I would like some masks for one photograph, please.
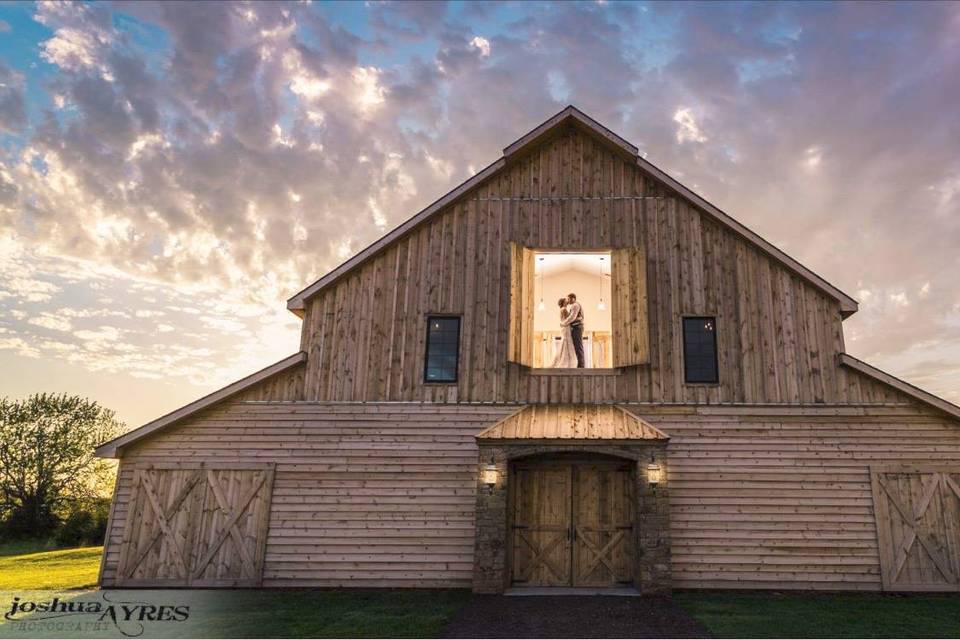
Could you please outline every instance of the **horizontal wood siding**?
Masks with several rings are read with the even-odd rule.
[[[222,463],[276,462],[262,586],[378,586],[387,587],[470,586],[473,566],[475,483],[477,451],[473,436],[514,411],[517,407],[399,405],[395,404],[329,405],[310,403],[250,403],[228,402],[168,429],[124,451],[105,557],[103,585],[114,585],[136,465],[147,463],[215,461]]]
[[[105,557],[103,585],[113,585],[136,465],[144,463],[215,461],[223,463],[275,462],[276,469],[264,564],[264,586],[469,586],[472,574],[476,456],[474,436],[517,410],[517,406],[396,404],[252,403],[223,404],[134,446],[124,454]],[[960,426],[920,406],[735,407],[660,407],[633,405],[628,409],[669,435],[667,481],[671,504],[672,573],[676,588],[881,589],[880,565],[870,481],[870,466],[898,464],[937,465],[960,470]]]
[[[672,570],[675,588],[773,588],[780,589],[881,590],[880,564],[871,487],[871,465],[942,465],[960,471],[960,426],[920,407],[856,407],[804,408],[789,412],[781,408],[721,408],[667,415],[640,406],[631,409],[671,436],[668,452],[668,486],[671,504]]]
[[[538,147],[306,302],[301,348],[308,353],[304,399],[326,401],[383,401],[580,403],[585,402],[746,403],[803,403],[872,402],[876,391],[837,366],[836,357],[844,349],[839,303],[799,278],[748,241],[716,223],[635,165],[574,129]],[[646,256],[646,292],[649,332],[649,364],[625,368],[620,375],[544,377],[507,362],[512,241],[525,247],[568,250],[641,248]],[[717,316],[720,378],[718,386],[683,384],[680,318],[685,314]],[[426,315],[433,313],[462,315],[460,374],[456,385],[424,384],[423,371]]]

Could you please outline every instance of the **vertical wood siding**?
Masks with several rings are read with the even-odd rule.
[[[639,406],[631,409],[670,435],[668,473],[671,514],[672,574],[675,588],[772,588],[776,589],[881,590],[881,573],[871,481],[871,465],[938,465],[960,471],[960,426],[924,408],[906,407],[844,407],[789,409],[777,408],[705,408],[667,416]]]
[[[859,381],[836,365],[836,355],[844,349],[839,304],[796,276],[747,241],[720,226],[629,162],[574,129],[539,147],[306,302],[301,348],[309,353],[303,397],[319,401],[562,402],[767,403],[809,404],[862,401]],[[619,374],[566,377],[534,375],[507,361],[510,291],[510,243],[545,249],[612,249],[638,247],[645,251],[650,363],[625,369]],[[686,314],[717,316],[720,375],[719,386],[692,386],[683,384],[680,316]],[[426,315],[430,313],[462,314],[460,377],[455,385],[424,384],[422,371]]]
[[[300,365],[273,375],[231,397],[232,401],[256,401],[260,400],[289,401],[302,400],[304,392],[305,365]]]
[[[276,463],[263,572],[263,587],[298,586],[469,586],[472,580],[477,452],[474,436],[486,427],[515,411],[516,407],[376,404],[256,403],[227,402],[124,451],[110,530],[106,544],[102,585],[115,585],[122,539],[137,465],[168,462]]]

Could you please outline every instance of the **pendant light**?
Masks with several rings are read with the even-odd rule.
[[[601,273],[600,282],[601,286],[600,295],[600,299],[597,308],[600,311],[606,311],[606,305],[603,298],[604,272],[604,263],[605,257],[601,255],[600,259],[601,267]]]
[[[540,283],[540,295],[539,302],[537,306],[537,311],[541,312],[545,310],[545,306],[543,296],[543,286],[542,282],[543,274],[543,265],[544,257],[540,256],[539,255],[538,260],[540,263],[539,275]]]

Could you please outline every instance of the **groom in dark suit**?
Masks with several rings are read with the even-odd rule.
[[[585,368],[583,341],[584,318],[581,305],[577,300],[576,294],[570,293],[567,298],[568,302],[567,310],[569,312],[565,323],[571,326],[571,337],[577,360],[577,368]]]

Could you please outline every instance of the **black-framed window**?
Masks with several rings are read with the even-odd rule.
[[[425,382],[457,382],[459,346],[460,318],[453,316],[427,316],[427,333],[424,378]]]
[[[716,336],[716,319],[712,317],[683,317],[683,335],[685,382],[690,383],[718,383],[717,345]]]

